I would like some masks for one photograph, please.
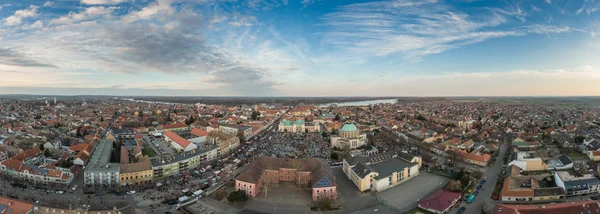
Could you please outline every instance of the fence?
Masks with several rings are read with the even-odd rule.
[[[372,194],[375,199],[381,204],[389,208],[395,212],[400,213],[405,213],[417,207],[419,201],[416,201],[410,204],[403,207],[398,207],[392,203],[391,203],[380,197],[377,193],[378,192],[373,192]],[[426,193],[424,197],[428,196],[433,193],[439,189],[444,187],[446,185],[448,181],[444,181],[446,182],[443,182],[435,188]]]

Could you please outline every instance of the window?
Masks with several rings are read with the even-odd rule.
[[[321,193],[320,192],[320,190],[316,190],[317,194]]]

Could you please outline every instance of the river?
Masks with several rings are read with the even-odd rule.
[[[397,102],[397,99],[381,99],[379,100],[375,100],[359,101],[347,102],[331,103],[320,105],[323,106],[327,106],[335,104],[335,105],[340,106],[365,106],[375,104],[381,104],[379,103],[388,104],[393,104]]]

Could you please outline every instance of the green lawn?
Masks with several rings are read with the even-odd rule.
[[[570,157],[585,157],[585,155],[581,153],[577,152],[572,152],[567,155]]]
[[[418,208],[415,208],[405,213],[406,214],[416,214],[420,213],[425,214],[433,214],[433,213],[422,209],[417,207]]]
[[[154,157],[156,154],[151,150],[153,149],[148,148],[144,148],[143,150],[142,148],[142,153],[143,155],[147,155],[149,157]]]

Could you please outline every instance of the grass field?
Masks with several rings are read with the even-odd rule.
[[[144,148],[143,150],[142,148],[142,153],[143,155],[147,155],[149,157],[153,157],[157,155],[151,150],[153,149],[148,148]]]

